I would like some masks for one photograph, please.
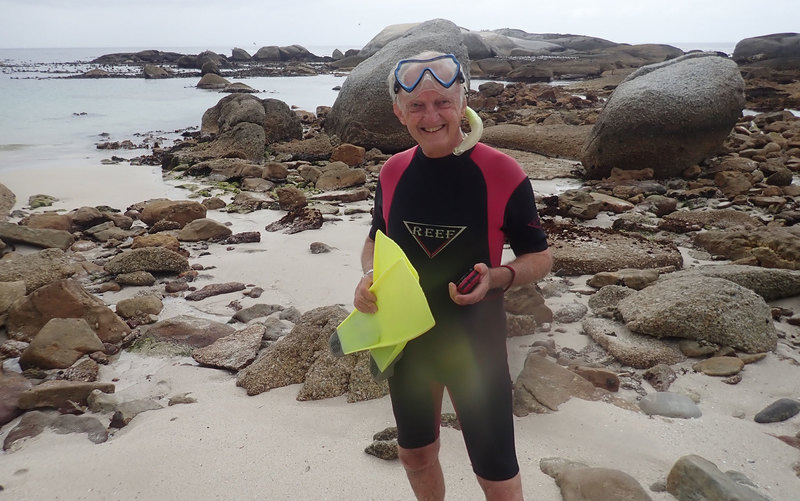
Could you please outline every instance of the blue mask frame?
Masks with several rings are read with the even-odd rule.
[[[427,71],[437,82],[445,88],[450,88],[456,81],[463,83],[466,81],[459,62],[453,54],[446,54],[428,59],[406,59],[398,62],[394,72],[395,78],[394,91],[396,95],[401,89],[405,91],[410,94],[419,84]],[[429,63],[443,59],[451,59],[455,65],[456,70],[452,78],[446,79],[441,78],[431,66],[425,66],[411,85],[405,85],[400,81],[399,72],[404,64],[413,63]]]

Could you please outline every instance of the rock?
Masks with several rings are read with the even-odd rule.
[[[257,243],[261,241],[260,232],[256,231],[254,232],[243,232],[232,235],[222,241],[223,244],[228,245],[236,245],[246,243]]]
[[[683,356],[675,344],[657,340],[649,336],[640,335],[633,332],[622,324],[607,319],[590,317],[583,320],[582,325],[583,331],[609,352],[617,360],[628,366],[639,369],[646,369],[659,364],[671,365],[684,360]]]
[[[322,213],[318,209],[309,207],[301,207],[290,212],[277,221],[270,224],[265,227],[266,231],[273,232],[282,230],[287,234],[292,234],[311,229],[318,229],[322,227],[323,221]]]
[[[594,313],[601,316],[609,318],[613,318],[617,310],[617,305],[619,301],[628,296],[635,293],[635,289],[623,286],[613,285],[605,285],[598,291],[589,297],[587,304]],[[591,283],[590,285],[596,286]]]
[[[405,128],[394,115],[387,87],[387,77],[399,60],[426,50],[432,50],[454,54],[463,65],[465,73],[470,69],[466,46],[462,42],[461,30],[452,22],[442,19],[435,19],[415,26],[406,32],[403,37],[391,41],[378,52],[364,61],[352,70],[343,85],[325,121],[325,129],[328,134],[335,134],[344,142],[360,145],[368,149],[375,147],[386,153],[394,153],[412,146],[414,142]]]
[[[185,300],[195,301],[199,301],[213,296],[235,292],[243,290],[247,287],[244,284],[236,282],[227,282],[229,283],[215,284],[210,284],[199,290],[190,293],[185,296]]]
[[[106,393],[98,389],[93,389],[87,397],[87,406],[91,412],[100,413],[105,413],[114,412],[119,403],[119,399],[118,395],[111,393]]]
[[[60,230],[62,231],[71,232],[73,224],[71,216],[64,214],[46,213],[44,214],[33,214],[23,219],[20,224],[28,228]]]
[[[615,285],[624,286],[631,289],[640,290],[644,288],[657,280],[659,276],[658,270],[650,269],[646,270],[628,269],[622,269],[612,272],[601,272],[596,274],[587,281],[587,284],[593,287],[602,288],[608,285]]]
[[[711,254],[735,261],[744,260],[766,268],[778,268],[800,270],[800,226],[791,227],[772,227],[746,231],[741,230],[731,231],[709,231],[698,233],[694,238],[694,243]]]
[[[152,274],[146,271],[137,271],[135,272],[116,275],[115,282],[122,286],[128,285],[129,286],[151,286],[155,284],[156,280]]]
[[[281,187],[275,190],[279,206],[281,210],[290,211],[306,206],[308,203],[305,193],[297,187],[291,186],[287,186],[285,187]]]
[[[652,499],[641,485],[630,475],[621,471],[607,468],[570,468],[555,477],[556,483],[560,487],[562,500],[581,500],[592,501],[596,500],[635,501],[651,501]]]
[[[338,358],[332,355],[329,350],[325,350],[314,361],[306,374],[301,388],[297,396],[298,401],[318,400],[337,397],[345,394],[348,390],[350,376],[357,361],[357,356],[349,356]]]
[[[263,325],[255,324],[224,337],[220,338],[210,345],[193,351],[192,356],[197,363],[213,367],[238,371],[250,364],[256,357],[260,348],[265,329]]]
[[[579,321],[585,316],[588,311],[588,307],[582,303],[574,302],[573,303],[564,305],[554,312],[553,313],[553,321],[560,323],[571,323]]]
[[[366,181],[366,172],[362,169],[350,168],[342,162],[335,162],[324,168],[315,185],[320,191],[334,191],[355,186],[364,184]]]
[[[721,209],[717,210],[697,211],[686,210],[678,211],[664,216],[658,225],[658,229],[679,233],[684,233],[694,231],[718,229],[735,229],[754,230],[764,228],[764,224],[756,218],[738,210],[728,209]]]
[[[754,266],[727,264],[719,265],[704,265],[662,276],[665,280],[685,276],[695,276],[723,278],[751,290],[760,296],[766,301],[772,301],[800,295],[800,270],[793,270],[766,268]]]
[[[335,162],[340,161],[351,167],[361,164],[364,160],[366,149],[361,146],[357,146],[349,143],[345,143],[334,148],[330,158],[330,162]]]
[[[177,237],[179,241],[185,241],[194,242],[207,240],[211,241],[215,241],[223,239],[231,235],[232,231],[228,226],[208,218],[200,218],[187,223],[178,233]]]
[[[130,328],[98,298],[88,293],[77,281],[70,279],[62,279],[36,290],[23,300],[17,302],[9,309],[7,325],[9,336],[14,339],[31,341],[45,324],[54,318],[82,318],[97,335],[101,342],[118,343],[130,332]]]
[[[163,310],[163,303],[159,297],[152,295],[144,295],[120,300],[116,306],[116,313],[121,317],[127,319],[141,317],[145,315],[157,315]]]
[[[583,147],[592,129],[592,125],[572,125],[556,124],[550,125],[534,124],[525,126],[514,124],[501,124],[486,127],[482,136],[481,141],[497,148],[506,148],[536,153],[550,157],[577,160],[581,158]]]
[[[169,78],[173,76],[170,71],[162,67],[150,64],[146,64],[143,68],[143,75],[145,79],[158,79]]]
[[[206,216],[206,208],[198,202],[189,201],[156,200],[147,203],[142,211],[140,219],[146,224],[150,226],[161,220],[167,220],[179,223],[181,227],[196,219],[200,219]]]
[[[54,248],[63,250],[67,250],[73,244],[75,240],[72,234],[67,231],[43,228],[41,229],[28,227],[6,222],[0,222],[0,240],[9,243],[21,243],[43,248]]]
[[[684,277],[661,281],[619,301],[618,308],[624,322],[631,331],[656,337],[674,337],[708,341],[750,353],[770,351],[777,345],[777,334],[772,320],[770,307],[755,293],[728,280],[711,277],[694,278]]]
[[[16,197],[14,193],[4,185],[0,182],[0,221],[6,221],[8,217],[16,202]]]
[[[643,374],[643,378],[658,392],[666,392],[670,386],[677,378],[677,374],[669,365],[663,364],[658,364],[647,369]]]
[[[256,360],[237,375],[237,386],[244,388],[248,395],[255,395],[274,388],[295,384],[302,383],[315,358],[317,352],[328,353],[328,340],[335,329],[347,316],[347,312],[339,306],[329,306],[314,309],[304,314],[290,333],[264,350]]]
[[[174,235],[162,233],[135,236],[131,245],[131,249],[136,249],[150,247],[161,247],[166,248],[174,252],[178,252],[180,249],[180,244],[178,240]]]
[[[744,361],[734,356],[719,356],[706,359],[696,363],[692,366],[693,370],[697,371],[709,376],[714,376],[725,377],[738,374],[744,366]]]
[[[233,315],[233,319],[240,322],[247,323],[257,318],[266,317],[276,312],[284,310],[283,306],[274,304],[271,305],[267,304],[256,304],[238,311]]]
[[[558,410],[558,406],[574,396],[580,398],[590,400],[594,392],[594,385],[580,376],[538,355],[532,354],[526,358],[524,366],[517,378],[514,387],[514,414],[520,418],[543,407],[552,411]]]
[[[800,401],[788,398],[781,398],[763,409],[754,417],[754,421],[758,423],[772,423],[785,421],[800,413]]]
[[[32,386],[31,381],[19,374],[12,372],[4,372],[0,364],[0,426],[4,425],[16,418],[21,412],[19,405],[20,396]]]
[[[187,259],[183,256],[175,252],[163,247],[145,247],[122,252],[114,257],[105,264],[104,268],[108,273],[117,274],[126,274],[141,271],[145,271],[153,273],[170,273],[175,274],[180,273],[189,269],[189,264]]]
[[[563,225],[546,225],[545,230],[548,234],[548,239],[553,258],[553,270],[561,275],[574,276],[592,274],[630,268],[640,269],[659,268],[672,266],[678,269],[682,267],[683,259],[677,247],[672,243],[651,241],[639,235],[622,233],[614,230],[601,228],[591,228]]]
[[[215,73],[205,73],[201,78],[196,85],[197,88],[204,89],[217,90],[221,90],[225,88],[230,85],[230,81]]]
[[[320,254],[327,253],[331,252],[334,248],[322,242],[313,242],[309,245],[309,249],[312,254]]]
[[[71,401],[79,404],[86,405],[88,395],[94,390],[99,390],[106,393],[114,393],[115,385],[111,383],[66,381],[60,380],[53,380],[44,382],[23,392],[20,396],[18,405],[20,409],[26,410],[45,407],[59,408]]]
[[[601,368],[582,366],[573,366],[568,369],[592,383],[595,387],[604,389],[611,392],[618,392],[620,385],[620,381],[618,375],[613,371],[607,369]]]
[[[83,318],[52,318],[47,322],[33,339],[28,347],[21,355],[19,363],[23,370],[33,367],[45,369],[69,368],[83,355],[104,349],[103,343]]]
[[[680,394],[668,392],[657,392],[648,394],[639,401],[639,405],[642,411],[649,415],[656,415],[675,418],[698,418],[703,415],[699,408],[690,398]]]
[[[3,444],[3,450],[12,450],[20,440],[36,436],[43,432],[45,428],[52,428],[57,434],[80,433],[86,433],[89,440],[95,443],[102,443],[108,440],[108,433],[106,429],[97,418],[88,416],[60,415],[53,415],[35,411],[26,414],[14,428],[7,435]]]
[[[748,38],[741,40],[736,44],[732,57],[737,62],[745,62],[751,59],[766,60],[772,59],[783,60],[800,57],[797,49],[800,38],[800,34],[796,33],[780,33]]]
[[[398,444],[396,440],[376,440],[366,448],[364,452],[380,459],[390,461],[398,458]]]
[[[693,340],[685,339],[679,342],[679,347],[682,353],[688,357],[696,358],[709,356],[717,352],[718,346],[705,341],[701,342]]]
[[[652,167],[657,178],[677,176],[686,168],[712,155],[721,149],[722,143],[736,123],[744,106],[744,82],[735,63],[712,53],[695,53],[640,68],[628,76],[615,90],[602,110],[586,144],[582,161],[590,178],[606,178],[612,167],[624,169],[640,169],[644,166]]]
[[[67,369],[61,374],[60,379],[71,381],[93,382],[96,381],[99,374],[99,364],[90,358],[84,358]]]
[[[210,320],[185,315],[181,315],[157,322],[149,326],[142,336],[147,337],[160,341],[164,341],[194,348],[209,346],[219,339],[233,333],[235,329],[231,326]]]
[[[26,295],[26,285],[24,281],[12,281],[4,282],[0,281],[0,315],[6,313],[14,302],[22,298]]]
[[[136,399],[138,400],[126,401],[118,404],[109,424],[113,428],[121,428],[129,424],[132,419],[143,412],[162,409],[162,405],[155,401],[150,399]]]
[[[697,455],[688,455],[680,458],[672,467],[667,478],[667,491],[679,500],[688,500],[703,499],[768,501],[768,497],[762,495],[743,483],[739,483],[730,473],[723,473],[711,462]]]

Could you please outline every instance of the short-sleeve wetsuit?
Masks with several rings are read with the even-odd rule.
[[[519,469],[515,453],[512,408],[512,385],[507,361],[505,316],[501,294],[490,294],[478,304],[463,306],[456,305],[449,296],[448,285],[480,261],[492,267],[500,266],[504,242],[508,242],[516,255],[546,250],[547,244],[536,210],[533,191],[525,173],[511,157],[480,143],[463,155],[432,159],[425,156],[418,146],[394,155],[382,168],[377,189],[370,237],[374,239],[377,231],[382,230],[402,248],[416,269],[436,322],[431,330],[408,343],[389,380],[391,398],[398,431],[398,443],[405,448],[417,448],[433,443],[439,434],[440,410],[435,388],[446,387],[456,410],[473,469],[477,475],[488,480],[506,480],[516,475]]]

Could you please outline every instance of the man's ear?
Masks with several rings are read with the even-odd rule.
[[[393,111],[395,115],[401,123],[401,124],[406,125],[402,111],[398,104],[395,101],[393,104]]]

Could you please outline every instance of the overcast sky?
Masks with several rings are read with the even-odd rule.
[[[360,48],[388,25],[444,18],[472,31],[514,27],[532,33],[567,33],[594,36],[621,43],[736,42],[744,38],[774,33],[800,31],[800,8],[795,0],[773,0],[762,2],[755,0],[578,0],[537,2],[533,0],[402,0],[390,2],[379,0],[235,0],[231,2],[199,0],[0,0],[0,48],[83,47],[135,47],[150,48],[193,47],[253,49],[268,45],[336,46],[343,49]]]

